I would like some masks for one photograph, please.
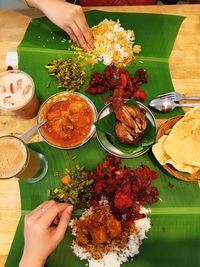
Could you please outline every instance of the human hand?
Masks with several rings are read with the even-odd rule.
[[[34,267],[43,267],[47,258],[54,250],[63,238],[69,222],[73,208],[73,206],[70,206],[64,203],[58,203],[52,200],[50,201],[46,201],[40,205],[35,209],[27,215],[25,217],[24,237],[25,241],[24,251],[19,267],[25,267],[29,266]]]
[[[27,0],[27,3],[31,6],[35,7],[39,9],[55,24],[68,33],[72,40],[79,44],[82,48],[86,50],[90,50],[94,48],[93,41],[93,37],[85,17],[81,6],[76,5],[68,3],[62,0],[44,0],[40,1],[36,0]]]

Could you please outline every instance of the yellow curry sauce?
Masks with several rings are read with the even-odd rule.
[[[44,107],[41,113],[41,118],[43,119],[47,118],[47,122],[41,128],[41,132],[43,136],[46,140],[54,145],[62,147],[73,147],[78,145],[82,143],[88,136],[91,130],[92,125],[94,122],[94,118],[95,114],[92,108],[86,100],[78,95],[72,94],[68,94],[66,98],[57,102],[53,103],[50,107]]]

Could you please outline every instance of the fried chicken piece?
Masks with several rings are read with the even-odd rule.
[[[134,142],[137,143],[140,139],[140,134],[133,133],[135,132],[133,131],[132,131],[130,127],[126,126],[125,124],[118,121],[115,125],[115,133],[118,140],[122,143],[133,144]]]
[[[120,106],[115,112],[116,117],[118,120],[118,122],[116,122],[115,129],[115,133],[117,137],[117,138],[120,142],[130,144],[134,144],[138,142],[142,137],[147,126],[147,124],[144,111],[138,107],[136,107],[125,105]]]
[[[146,129],[146,122],[144,114],[140,109],[141,108],[126,105],[122,105],[115,113],[118,120],[123,123],[129,127],[133,128],[136,133],[140,133],[143,132],[144,129]]]
[[[93,243],[96,244],[102,244],[107,242],[108,238],[108,237],[105,226],[98,226],[100,227],[90,229],[90,233],[92,238]]]
[[[111,239],[119,238],[121,235],[121,224],[115,217],[111,215],[111,216],[108,217],[106,223],[107,232],[109,235]]]
[[[83,234],[79,233],[77,236],[77,243],[81,246],[87,245],[88,241],[87,236]]]

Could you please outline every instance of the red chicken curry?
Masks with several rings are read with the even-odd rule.
[[[92,125],[94,122],[94,112],[92,108],[85,99],[77,95],[73,94],[69,94],[64,100],[59,101],[55,103],[49,108],[41,114],[43,118],[47,118],[47,122],[41,127],[41,131],[44,138],[54,145],[61,147],[72,147],[76,146],[80,144],[87,138],[90,133]]]

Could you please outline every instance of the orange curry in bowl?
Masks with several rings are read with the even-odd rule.
[[[45,140],[54,146],[57,146],[63,148],[72,148],[78,146],[83,143],[91,134],[93,124],[95,120],[95,114],[94,109],[90,103],[83,97],[76,93],[68,93],[61,98],[57,97],[53,97],[52,101],[47,101],[42,108],[40,114],[40,120],[47,119],[47,122],[40,128],[40,132]]]

